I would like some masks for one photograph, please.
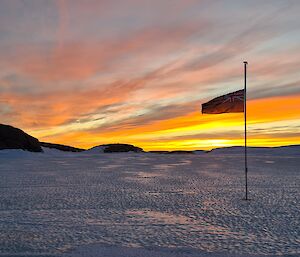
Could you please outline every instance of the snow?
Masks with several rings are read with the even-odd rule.
[[[243,152],[223,153],[219,151],[201,154],[180,154],[120,153],[116,154],[90,153],[66,153],[51,149],[43,153],[33,153],[16,150],[0,150],[0,256],[64,256],[69,257],[76,256],[129,256],[189,257],[200,256],[214,257],[229,256],[275,256],[279,255],[300,256],[300,228],[299,209],[300,189],[299,156],[297,151],[287,151],[291,154],[276,154],[272,152],[249,152],[249,173],[250,201],[244,201]]]
[[[104,146],[98,146],[91,148],[85,151],[85,153],[104,153],[104,151],[106,147]]]

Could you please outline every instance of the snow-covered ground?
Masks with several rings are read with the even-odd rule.
[[[244,180],[243,155],[239,152],[226,153],[219,151],[209,153],[172,155],[142,153],[114,154],[66,153],[55,150],[49,150],[44,153],[32,153],[13,150],[1,150],[0,158],[0,255],[21,256],[75,256],[144,257],[247,256],[273,256],[277,255],[300,256],[300,156],[287,154],[249,153],[249,184],[251,201],[244,201]]]

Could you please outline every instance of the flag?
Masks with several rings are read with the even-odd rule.
[[[218,97],[213,99],[206,103],[202,104],[202,113],[205,114],[212,114],[231,113],[235,113],[244,112],[244,91],[243,89]]]

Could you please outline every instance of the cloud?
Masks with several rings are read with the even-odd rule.
[[[196,28],[185,26],[181,28],[165,28],[165,30],[146,29],[120,41],[96,42],[71,42],[60,45],[58,49],[51,50],[51,46],[42,46],[26,45],[10,50],[10,54],[1,61],[10,63],[14,70],[25,77],[28,77],[36,80],[36,84],[42,84],[49,85],[49,82],[54,83],[61,81],[73,81],[82,80],[105,73],[113,73],[115,69],[123,68],[124,65],[136,65],[138,73],[140,71],[137,60],[144,62],[163,54],[168,54],[180,46],[188,35],[192,33]],[[140,63],[144,66],[148,63]],[[126,66],[123,70],[128,70]],[[133,72],[133,68],[128,71]],[[129,77],[133,75],[128,74]]]
[[[227,9],[221,1],[150,1],[103,1],[89,0],[87,4],[80,1],[59,0],[49,3],[45,6],[31,2],[27,7],[10,3],[0,3],[0,30],[5,32],[0,40],[0,90],[1,120],[23,128],[43,137],[71,143],[72,139],[81,144],[85,137],[88,141],[106,140],[110,137],[139,142],[150,140],[197,140],[193,136],[202,134],[209,139],[215,133],[208,133],[206,129],[226,124],[235,131],[240,117],[203,117],[199,113],[201,103],[217,95],[241,88],[243,84],[242,62],[245,57],[249,60],[249,94],[254,111],[249,110],[255,124],[268,124],[284,118],[287,122],[298,117],[293,109],[297,107],[300,78],[298,72],[300,65],[298,51],[296,30],[298,26],[296,8],[287,8],[280,2],[275,2],[271,9],[258,10],[254,3],[238,3],[229,0]],[[219,133],[230,136],[225,127]],[[3,8],[9,11],[12,17],[4,14]],[[18,15],[18,7],[24,11],[24,15]],[[32,12],[40,25],[35,25]],[[279,106],[290,106],[282,111]],[[230,8],[234,5],[238,10]],[[267,105],[272,111],[266,110]],[[232,124],[227,120],[232,118]]]

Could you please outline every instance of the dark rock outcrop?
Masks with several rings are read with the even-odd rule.
[[[23,131],[17,128],[8,125],[0,124],[0,150],[5,149],[20,149],[29,151],[34,152],[43,152],[39,140],[29,135]]]
[[[60,144],[56,144],[44,142],[40,142],[41,146],[44,147],[48,148],[55,149],[62,151],[69,152],[81,152],[86,150],[84,149],[78,148],[70,146],[68,146]]]
[[[126,144],[108,144],[106,145],[102,145],[105,147],[103,151],[105,153],[122,152],[143,152],[143,149],[135,146],[134,145]]]
[[[129,144],[123,144],[118,143],[114,144],[107,144],[96,146],[86,151],[89,152],[96,152],[111,153],[130,152],[143,152],[143,149]]]

